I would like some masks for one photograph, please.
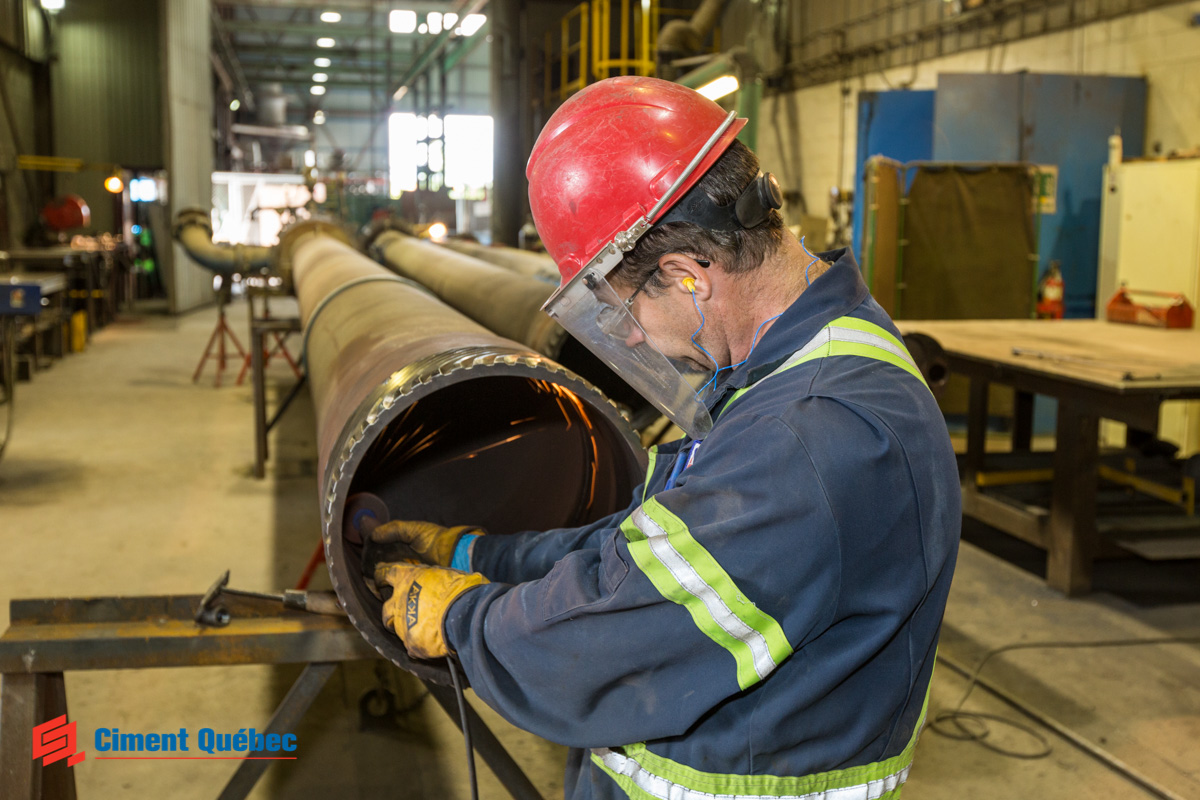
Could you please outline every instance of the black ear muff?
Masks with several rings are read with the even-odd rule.
[[[781,208],[783,198],[778,182],[771,173],[760,175],[746,187],[736,202],[735,211],[736,217],[740,225],[747,229],[757,227],[768,219],[770,211]]]

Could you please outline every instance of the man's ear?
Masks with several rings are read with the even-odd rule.
[[[689,295],[693,294],[698,301],[710,299],[712,291],[712,281],[708,273],[710,261],[682,253],[668,253],[659,258],[658,266],[669,284],[669,289],[677,290]]]

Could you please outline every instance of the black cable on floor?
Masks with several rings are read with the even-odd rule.
[[[1178,636],[1135,639],[1098,640],[1072,642],[1056,641],[1025,642],[1011,644],[991,649],[985,653],[970,675],[967,688],[962,697],[953,709],[942,711],[935,715],[929,726],[934,732],[951,739],[973,741],[988,749],[1005,756],[1023,759],[1036,759],[1048,756],[1053,750],[1050,740],[1032,727],[1016,721],[991,714],[963,711],[963,706],[979,681],[980,674],[990,658],[1005,652],[1028,649],[1063,649],[1138,646],[1172,644],[1200,644],[1200,636]],[[1025,733],[1038,742],[1038,750],[1025,751],[1011,750],[985,741],[991,732],[987,720],[1009,726]],[[972,723],[978,727],[972,732],[964,722]],[[946,728],[946,723],[952,723],[957,730]]]
[[[460,714],[462,729],[466,748],[468,772],[472,800],[478,800],[478,790],[474,754],[467,713],[465,696],[453,657],[448,655],[446,659],[457,698]]]

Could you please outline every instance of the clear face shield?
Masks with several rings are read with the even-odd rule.
[[[678,362],[667,358],[653,342],[631,313],[626,304],[596,267],[589,266],[547,302],[544,310],[627,382],[633,388],[694,439],[702,439],[712,429],[712,419],[693,387],[703,381],[704,376],[697,372],[690,382]]]

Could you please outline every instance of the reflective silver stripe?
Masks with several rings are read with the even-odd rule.
[[[866,332],[834,325],[828,329],[836,332],[831,337],[836,340],[870,345],[888,351],[916,368],[917,366],[906,349],[898,347],[890,341],[880,336]]]
[[[831,325],[822,329],[801,348],[791,355],[787,360],[765,377],[770,378],[794,366],[815,351],[835,340],[870,345],[887,351],[917,368],[910,355],[906,350],[897,347],[891,342],[879,336],[865,332]]]
[[[761,679],[765,679],[777,666],[771,654],[765,637],[758,631],[748,625],[731,610],[716,590],[703,579],[690,562],[679,553],[672,544],[666,531],[640,507],[632,514],[632,521],[645,537],[653,555],[671,574],[680,587],[701,601],[713,620],[729,635],[747,645],[751,652],[755,671]]]
[[[911,765],[877,780],[842,788],[836,788],[800,795],[738,795],[709,793],[682,786],[650,772],[634,759],[605,747],[591,751],[613,772],[628,778],[641,790],[653,797],[663,800],[875,800],[896,789],[907,780]]]

